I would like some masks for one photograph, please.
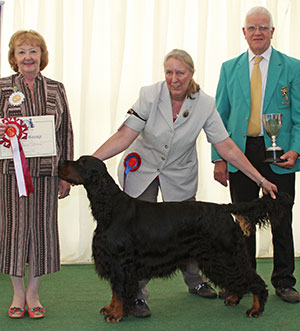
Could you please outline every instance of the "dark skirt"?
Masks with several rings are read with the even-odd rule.
[[[0,272],[14,276],[24,276],[26,263],[28,262],[29,251],[33,252],[33,260],[34,276],[40,276],[44,274],[49,274],[60,270],[60,258],[57,215],[58,200],[58,178],[55,176],[44,176],[32,178],[34,193],[30,193],[28,197],[19,198],[15,175],[6,175],[0,174]]]

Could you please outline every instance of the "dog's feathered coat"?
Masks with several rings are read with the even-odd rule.
[[[240,223],[249,231],[255,228],[256,223],[263,227],[270,220],[272,225],[285,220],[285,215],[292,207],[291,199],[283,194],[278,194],[276,201],[267,196],[252,202],[232,204],[219,204],[203,202],[173,202],[151,203],[132,198],[120,190],[108,173],[103,162],[91,156],[83,156],[76,161],[66,161],[59,164],[59,177],[75,185],[84,184],[91,206],[92,213],[97,223],[92,247],[96,270],[101,277],[110,281],[113,293],[112,302],[101,310],[107,321],[118,322],[125,316],[131,313],[138,290],[138,281],[158,277],[168,277],[191,261],[197,261],[200,269],[214,284],[233,294],[225,300],[225,305],[237,305],[245,293],[253,293],[253,306],[246,312],[249,317],[259,317],[263,312],[268,293],[264,282],[249,263]],[[233,219],[232,214],[236,215],[238,222]]]

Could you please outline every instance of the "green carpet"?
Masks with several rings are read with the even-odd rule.
[[[243,298],[237,307],[225,307],[221,299],[204,299],[188,293],[180,273],[168,280],[155,279],[151,281],[148,287],[151,295],[148,301],[152,314],[151,318],[141,319],[135,318],[131,316],[116,324],[106,323],[98,310],[111,301],[111,293],[109,285],[106,281],[99,280],[92,265],[63,265],[61,272],[43,277],[40,292],[40,299],[47,312],[46,318],[39,320],[32,320],[26,314],[24,319],[16,320],[10,319],[7,314],[12,296],[12,290],[10,280],[7,275],[0,274],[0,331],[36,330],[67,331],[109,330],[168,331],[185,330],[250,331],[300,330],[300,304],[289,304],[284,302],[275,295],[274,290],[270,283],[270,277],[272,269],[272,259],[258,259],[258,271],[269,287],[269,296],[263,316],[257,319],[250,319],[245,314],[246,310],[252,305],[252,298],[249,294]],[[300,283],[300,259],[297,257],[295,275]],[[300,291],[300,285],[296,284],[296,288]]]

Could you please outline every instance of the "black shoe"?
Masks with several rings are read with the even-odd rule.
[[[149,307],[144,299],[136,299],[134,305],[134,309],[132,315],[136,317],[141,317],[143,318],[151,316],[151,312],[149,308]]]
[[[203,283],[198,285],[194,288],[193,289],[189,289],[189,292],[193,294],[196,294],[202,297],[207,298],[216,298],[217,296],[217,294],[213,288],[206,282]]]
[[[229,295],[230,297],[229,291],[228,293],[225,289],[221,289],[218,294],[218,296],[220,299],[224,299],[225,300]]]
[[[294,288],[292,287],[289,287],[285,288],[277,288],[275,289],[276,295],[278,295],[282,300],[287,302],[290,303],[298,303],[300,300],[300,295],[298,291]]]

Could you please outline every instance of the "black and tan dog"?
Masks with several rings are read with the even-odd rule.
[[[285,220],[285,214],[293,207],[289,197],[278,193],[276,201],[267,196],[249,203],[227,204],[219,204],[203,202],[173,202],[151,203],[132,198],[121,191],[107,171],[104,163],[98,159],[91,156],[82,156],[76,161],[61,162],[59,166],[59,177],[75,185],[84,185],[89,199],[93,216],[97,222],[92,247],[96,270],[100,276],[110,282],[113,294],[111,303],[101,309],[106,321],[118,322],[131,313],[138,290],[138,280],[170,276],[179,268],[183,268],[189,261],[196,261],[200,269],[215,285],[227,290],[231,294],[224,303],[231,306],[238,304],[244,294],[251,292],[253,296],[253,305],[247,312],[248,317],[258,317],[262,314],[268,294],[265,283],[250,265],[243,237],[243,231],[250,232],[254,229],[256,224],[263,226],[270,221],[272,226]],[[236,215],[236,221],[232,215]]]

